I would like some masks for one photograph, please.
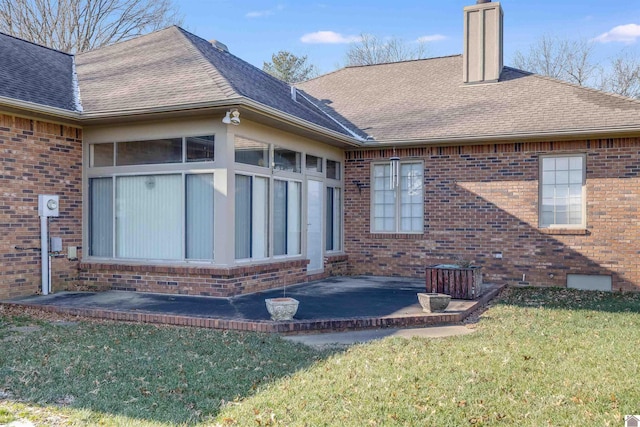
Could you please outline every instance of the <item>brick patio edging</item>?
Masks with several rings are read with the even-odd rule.
[[[258,332],[291,334],[309,332],[319,332],[382,328],[398,328],[420,326],[429,326],[461,322],[471,314],[486,304],[497,295],[506,285],[500,285],[489,290],[483,295],[470,307],[466,310],[454,313],[447,313],[416,315],[400,317],[363,317],[313,320],[295,320],[286,322],[236,320],[149,313],[85,308],[60,307],[35,304],[24,304],[13,302],[0,302],[2,306],[18,308],[25,308],[75,316],[108,320],[195,327],[214,329]]]

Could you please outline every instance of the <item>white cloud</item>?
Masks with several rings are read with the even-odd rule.
[[[247,18],[261,18],[270,16],[275,14],[276,11],[280,11],[284,10],[285,6],[282,4],[278,4],[276,7],[268,10],[254,11],[249,12],[244,16]]]
[[[613,29],[598,36],[593,39],[594,41],[603,43],[614,42],[620,42],[624,43],[629,44],[635,43],[640,37],[640,25],[634,24],[627,24],[614,27]]]
[[[349,43],[356,42],[360,41],[361,37],[354,35],[344,35],[337,33],[333,31],[318,31],[313,33],[308,33],[302,36],[300,40],[304,43],[317,44],[344,44]]]
[[[425,43],[441,41],[447,39],[447,37],[443,35],[439,34],[433,34],[435,35],[430,35],[422,36],[417,39],[417,41],[421,43]]]

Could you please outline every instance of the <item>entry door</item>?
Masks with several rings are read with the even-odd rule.
[[[323,200],[323,183],[315,180],[307,180],[307,187],[307,258],[311,261],[308,265],[308,272],[312,273],[316,273],[323,270],[323,240],[322,236]]]

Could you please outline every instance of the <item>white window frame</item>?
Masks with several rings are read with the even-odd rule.
[[[424,176],[424,163],[422,160],[408,159],[399,162],[398,171],[399,175],[403,165],[412,164],[419,164],[422,171],[422,182],[421,199],[422,197],[421,210],[422,226],[420,231],[401,231],[401,211],[402,207],[401,196],[401,186],[399,183],[395,189],[395,225],[394,230],[376,230],[375,225],[375,167],[389,165],[389,161],[383,162],[372,162],[370,173],[370,216],[370,233],[375,234],[401,234],[420,235],[424,234],[424,205],[425,199]]]
[[[548,229],[586,229],[587,218],[586,187],[586,164],[587,156],[583,153],[565,153],[559,154],[543,155],[539,156],[539,168],[538,191],[538,222],[539,228]],[[571,159],[570,158],[578,157],[582,159],[582,179],[581,202],[582,215],[581,216],[581,224],[557,224],[559,223],[545,224],[543,221],[543,188],[544,184],[543,179],[543,163],[545,159],[556,158],[554,159],[563,158]]]

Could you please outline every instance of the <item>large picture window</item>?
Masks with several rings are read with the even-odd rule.
[[[576,156],[548,157],[541,157],[540,200],[540,227],[580,227],[585,225],[584,200],[585,166],[585,157],[581,155]]]
[[[423,215],[424,198],[423,189],[423,167],[421,162],[401,162],[398,169],[397,176],[392,176],[392,168],[390,164],[373,164],[372,195],[372,224],[371,228],[373,232],[381,232],[422,233],[424,220]]]
[[[161,174],[155,175],[121,176],[102,178],[93,178],[89,180],[90,193],[89,252],[91,256],[126,259],[172,260],[191,259],[213,260],[213,174]]]

